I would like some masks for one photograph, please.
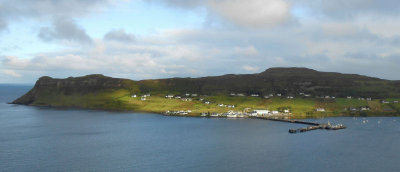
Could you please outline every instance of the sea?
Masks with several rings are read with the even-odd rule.
[[[2,84],[0,88],[0,171],[38,171],[42,172],[51,171],[101,171],[162,172],[166,171],[179,172],[196,171],[200,172],[217,171],[275,171],[279,172],[290,171],[400,171],[400,117],[373,117],[363,118],[345,117],[313,119],[307,121],[339,123],[346,125],[347,129],[334,131],[318,130],[294,134],[287,133],[290,128],[301,128],[305,125],[252,119],[201,118],[165,116],[154,114],[131,112],[123,112],[37,107],[7,104],[31,89],[33,85],[8,85]]]

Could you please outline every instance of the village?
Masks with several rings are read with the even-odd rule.
[[[207,100],[208,95],[202,95],[195,93],[185,93],[187,94],[179,95],[169,94],[165,95],[165,99],[175,100],[179,100],[185,102],[190,102],[195,101],[200,102],[206,105],[214,106],[226,109],[226,111],[218,113],[216,112],[194,112],[191,110],[186,109],[184,110],[168,110],[163,113],[164,115],[177,116],[190,116],[213,117],[240,118],[257,117],[270,117],[289,118],[292,114],[291,107],[281,107],[276,109],[262,108],[251,108],[247,107],[242,109],[238,109],[236,104],[226,104],[219,102]],[[337,98],[334,96],[314,96],[310,94],[300,92],[296,95],[284,95],[281,93],[273,93],[262,96],[258,94],[230,93],[228,96],[233,97],[251,97],[265,99],[271,99],[275,97],[279,97],[281,99],[294,99],[296,98],[329,100],[333,101]],[[367,105],[365,106],[344,107],[343,111],[350,112],[364,112],[371,111],[371,108]],[[140,98],[141,101],[146,101],[152,95],[148,94],[139,95],[133,94],[130,96],[133,98]],[[356,98],[351,96],[346,96],[341,99],[351,99],[361,101],[372,101],[373,99],[369,97],[365,98],[361,97]],[[315,107],[314,111],[317,113],[325,113],[329,111],[325,108],[321,107]],[[382,105],[388,104],[397,104],[399,101],[388,101],[384,99],[379,101]],[[384,108],[383,110],[386,112],[396,111],[392,108]]]

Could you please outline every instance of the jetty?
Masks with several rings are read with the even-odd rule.
[[[289,133],[292,133],[305,132],[319,129],[332,130],[336,130],[343,129],[347,128],[345,126],[341,124],[335,125],[331,125],[330,122],[326,123],[320,123],[312,122],[297,120],[286,119],[269,117],[254,117],[256,118],[266,120],[276,121],[283,122],[294,123],[301,124],[310,125],[310,126],[302,128],[296,129],[289,129]]]

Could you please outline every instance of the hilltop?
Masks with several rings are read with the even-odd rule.
[[[236,110],[240,111],[246,108],[277,109],[288,108],[293,109],[293,113],[302,114],[309,114],[314,112],[316,108],[321,107],[325,108],[336,114],[342,114],[347,112],[344,108],[374,107],[376,113],[383,112],[385,107],[390,108],[392,113],[396,111],[397,106],[380,106],[379,100],[383,100],[400,97],[400,82],[352,74],[345,74],[329,72],[322,72],[305,68],[270,68],[261,73],[236,75],[232,74],[227,75],[196,78],[173,78],[135,81],[127,79],[113,78],[98,74],[79,77],[71,77],[63,79],[57,79],[46,76],[39,79],[30,91],[11,103],[18,104],[41,106],[72,107],[87,108],[155,112],[159,113],[168,110],[193,110],[197,113],[205,112],[223,112],[229,110]],[[227,104],[236,105],[234,109],[215,107],[219,104]],[[359,98],[359,102],[354,100],[346,100],[346,96]],[[144,95],[152,95],[143,101],[140,97]],[[175,98],[170,100],[164,97],[169,94]],[[367,102],[365,98],[376,100]],[[327,100],[321,97],[336,98]],[[211,104],[204,104],[207,100]]]

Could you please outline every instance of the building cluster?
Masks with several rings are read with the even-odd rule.
[[[397,100],[393,101],[381,100],[380,102],[383,104],[398,104],[399,102]]]
[[[141,96],[140,95],[141,101],[146,101],[148,96],[149,97],[152,95],[148,94],[145,94]],[[132,94],[131,96],[132,98],[136,98],[139,96],[135,94]]]
[[[288,115],[290,114],[290,110],[289,109],[285,109],[281,111],[274,110],[276,111],[264,110],[254,110],[248,114],[250,115],[248,116],[257,117],[265,117],[281,115]]]
[[[235,105],[231,105],[221,104],[216,105],[219,107],[235,108]]]
[[[179,111],[167,111],[166,110],[165,115],[178,115],[183,116],[187,115],[193,111],[189,110],[181,110]]]
[[[193,98],[191,97],[196,97],[199,95],[195,94],[187,94],[189,93],[185,94],[185,96],[176,95],[170,94],[166,95],[165,98],[170,99],[179,99],[186,102],[193,101]]]

